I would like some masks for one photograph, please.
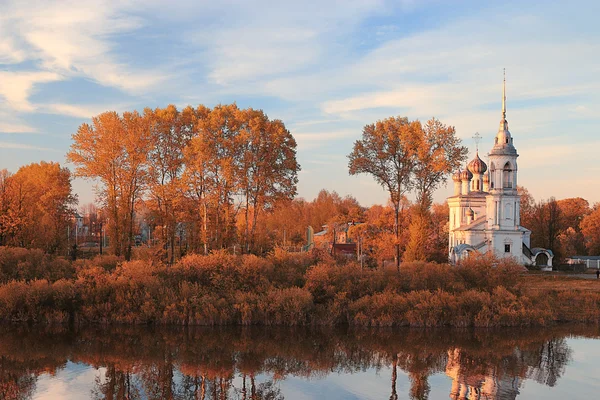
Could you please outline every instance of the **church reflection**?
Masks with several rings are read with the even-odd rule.
[[[38,378],[45,374],[55,374],[66,368],[68,361],[90,365],[97,369],[96,377],[90,388],[91,398],[109,400],[126,399],[279,400],[285,398],[282,382],[289,377],[302,377],[308,381],[334,373],[351,374],[363,371],[377,371],[384,375],[389,370],[389,399],[398,399],[397,382],[399,373],[407,373],[410,384],[409,392],[399,396],[414,399],[428,399],[430,391],[429,377],[435,374],[444,374],[449,378],[447,390],[451,399],[516,399],[525,380],[531,380],[553,387],[564,373],[572,355],[565,338],[573,334],[597,338],[597,329],[585,327],[556,327],[542,331],[521,330],[491,331],[399,330],[361,331],[295,329],[164,329],[132,327],[114,327],[109,330],[96,329],[68,330],[55,329],[35,330],[23,327],[0,329],[0,399],[26,399],[34,397]]]

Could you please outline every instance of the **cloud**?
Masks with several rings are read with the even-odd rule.
[[[164,82],[169,75],[158,66],[143,68],[131,66],[116,49],[118,36],[133,32],[144,26],[144,20],[131,12],[139,3],[130,1],[112,2],[90,0],[83,2],[77,1],[55,2],[34,2],[10,1],[2,6],[2,14],[0,18],[0,61],[7,65],[8,70],[0,73],[0,93],[14,111],[31,112],[37,108],[28,101],[34,87],[42,83],[64,80],[74,77],[85,77],[106,86],[115,87],[126,92],[140,94]],[[29,71],[23,71],[21,65],[25,61],[32,65]],[[63,108],[70,116],[74,108]]]
[[[0,148],[5,149],[31,150],[48,151],[58,151],[48,148],[35,146],[21,143],[1,142],[0,143]]]
[[[37,132],[37,129],[26,124],[18,122],[0,122],[0,133],[33,133]]]
[[[40,71],[30,72],[14,72],[0,71],[0,96],[4,97],[6,105],[17,111],[26,111],[30,112],[35,110],[35,106],[31,104],[28,99],[35,85],[41,83],[57,81],[62,79],[61,75],[53,72]]]
[[[22,62],[25,58],[25,53],[17,47],[12,39],[7,37],[0,37],[0,64],[13,64]],[[3,31],[0,27],[0,33]]]
[[[323,143],[341,139],[353,137],[357,135],[356,131],[350,130],[339,130],[337,131],[309,132],[293,132],[293,135],[298,145],[298,149],[305,149],[317,146],[323,144]]]
[[[7,107],[5,102],[0,102],[0,134],[9,134],[32,133],[36,133],[37,129],[21,119],[13,113],[8,111]]]
[[[127,107],[123,104],[116,104],[104,105],[100,104],[96,105],[83,105],[59,103],[53,104],[43,104],[38,107],[39,112],[63,115],[72,117],[89,119],[106,111],[113,110],[119,112]]]

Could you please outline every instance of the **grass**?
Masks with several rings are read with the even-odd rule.
[[[524,274],[518,285],[524,293],[536,293],[552,291],[558,292],[569,291],[576,291],[600,293],[600,280],[594,279],[588,279],[570,276],[566,276],[561,274],[544,275],[538,274]]]

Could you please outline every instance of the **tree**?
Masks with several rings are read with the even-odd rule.
[[[584,217],[581,223],[581,228],[583,235],[585,239],[585,244],[590,255],[600,255],[600,203],[596,203],[592,209],[592,212]]]
[[[590,209],[588,201],[582,198],[568,198],[557,201],[561,216],[560,223],[560,231],[557,239],[559,243],[560,253],[566,256],[580,254],[586,254],[585,239],[581,231],[581,223],[584,217],[590,213]]]
[[[456,170],[467,157],[468,151],[466,147],[460,145],[461,141],[456,135],[455,128],[450,126],[445,125],[435,118],[428,120],[419,130],[419,143],[417,151],[417,160],[415,164],[414,175],[416,198],[420,213],[425,213],[431,208],[433,192],[441,185],[445,183],[449,174]]]
[[[240,158],[240,141],[239,136],[242,123],[241,113],[236,104],[230,105],[220,105],[210,110],[201,110],[203,116],[198,118],[196,127],[197,133],[192,139],[187,150],[186,178],[189,183],[198,185],[195,196],[202,202],[203,212],[203,233],[205,244],[205,253],[210,248],[223,248],[233,243],[235,214],[233,202],[239,184],[240,176],[239,162]],[[212,235],[209,235],[209,228],[212,228]]]
[[[0,171],[0,246],[5,246],[10,237],[14,236],[15,232],[19,225],[19,221],[15,218],[16,216],[12,206],[14,193],[12,182],[12,174],[8,170],[4,169]]]
[[[405,251],[403,255],[403,261],[426,261],[428,257],[427,246],[430,239],[430,220],[425,212],[418,211],[413,213],[413,214],[409,228],[409,240]],[[416,206],[420,209],[421,205]]]
[[[147,119],[136,112],[126,112],[121,116],[115,112],[105,112],[93,118],[91,124],[82,124],[73,136],[73,142],[66,158],[76,166],[75,175],[88,179],[98,179],[101,185],[96,189],[106,208],[109,220],[109,230],[114,252],[117,256],[124,255],[126,259],[130,260],[133,236],[135,204],[141,197],[147,182],[147,162],[152,143]]]
[[[531,224],[530,228],[532,231],[532,247],[540,247],[550,249],[557,253],[557,241],[558,237],[561,232],[561,211],[555,198],[551,197],[548,201],[539,201],[532,209]]]
[[[156,223],[166,228],[162,230],[163,236],[163,242],[168,244],[170,249],[169,263],[174,263],[175,243],[177,230],[178,214],[182,212],[182,201],[183,184],[182,177],[184,166],[184,150],[189,143],[195,130],[196,116],[193,108],[187,107],[179,113],[174,105],[170,105],[163,109],[158,108],[154,110],[145,109],[144,114],[148,121],[152,146],[148,156],[148,186],[151,199],[150,207],[158,216]]]
[[[296,159],[296,142],[281,120],[270,121],[262,110],[247,109],[243,111],[242,118],[244,127],[240,135],[241,153],[240,189],[245,202],[245,231],[246,251],[249,251],[253,244],[260,212],[272,208],[278,202],[292,199],[296,195],[297,175],[300,167]],[[252,219],[250,222],[250,210],[252,210]]]
[[[530,229],[532,228],[533,212],[535,205],[535,200],[528,190],[522,186],[517,186],[517,191],[520,197],[520,225]]]
[[[439,120],[432,118],[424,126],[418,121],[409,122],[407,118],[393,117],[364,127],[362,140],[356,141],[352,152],[349,156],[349,170],[351,175],[362,173],[370,174],[388,191],[394,211],[394,233],[396,237],[396,264],[398,268],[400,259],[399,222],[401,199],[404,194],[415,188],[418,206],[417,212],[420,216],[413,218],[415,225],[411,229],[412,236],[409,247],[409,259],[423,259],[425,248],[416,248],[424,242],[431,220],[429,213],[433,192],[446,181],[448,174],[454,170],[466,159],[467,149],[460,145],[460,140],[456,136],[455,129],[442,124]]]
[[[5,172],[0,176],[0,236],[5,244],[13,245],[30,248],[39,248],[49,253],[55,253],[66,248],[67,236],[67,231],[77,198],[72,194],[71,185],[71,175],[69,170],[61,167],[58,163],[42,161],[22,167],[12,176]]]
[[[371,175],[383,187],[388,191],[394,211],[394,234],[397,240],[395,259],[398,270],[400,265],[399,224],[400,209],[402,196],[412,188],[412,177],[417,159],[419,143],[419,121],[409,122],[407,118],[391,117],[382,121],[378,121],[374,124],[366,125],[363,129],[362,139],[355,142],[352,152],[348,155],[349,161],[349,171],[350,175],[363,173]]]

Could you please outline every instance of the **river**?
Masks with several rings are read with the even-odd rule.
[[[600,328],[585,326],[562,326],[538,329],[448,330],[387,329],[371,330],[328,329],[319,328],[287,329],[269,327],[187,328],[167,328],[124,326],[70,329],[48,326],[6,326],[0,328],[0,399],[270,399],[329,399],[587,399],[600,397]]]

